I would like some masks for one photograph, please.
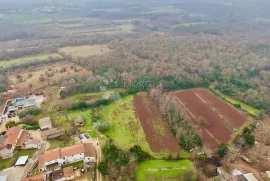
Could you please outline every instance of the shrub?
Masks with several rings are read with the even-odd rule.
[[[42,83],[45,79],[43,75],[40,75],[39,79]]]
[[[40,108],[35,107],[35,108],[26,109],[22,111],[21,110],[18,114],[19,118],[21,118],[25,116],[30,114],[31,115],[35,116],[39,115],[41,111]]]
[[[151,158],[151,155],[148,153],[142,150],[140,146],[136,145],[135,145],[129,149],[130,152],[135,154],[136,159],[138,162],[142,162],[143,161]]]
[[[222,143],[218,145],[218,154],[220,158],[223,158],[228,152],[228,148],[226,144],[224,143]]]
[[[110,127],[110,123],[106,121],[99,123],[96,125],[97,130],[101,132],[104,131]]]
[[[8,122],[5,126],[7,129],[12,127],[17,126],[17,122],[16,124],[13,120],[12,122]]]
[[[32,126],[37,124],[37,123],[32,115],[29,114],[25,116],[21,119],[21,122],[26,123],[24,124],[31,125]]]
[[[104,176],[108,175],[108,168],[109,170],[108,165],[106,162],[103,161],[99,163],[98,167],[97,167],[100,173]]]

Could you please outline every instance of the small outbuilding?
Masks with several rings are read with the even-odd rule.
[[[21,156],[21,158],[20,156],[15,164],[15,166],[25,166],[28,160],[29,156]]]
[[[74,171],[72,167],[67,167],[63,169],[64,178],[66,181],[70,180],[74,180],[75,178]]]
[[[80,115],[80,116],[75,117],[74,121],[74,125],[77,126],[83,126],[85,121],[84,117]]]
[[[52,129],[52,123],[50,117],[45,117],[47,118],[43,118],[39,120],[39,125],[41,130],[47,130]]]

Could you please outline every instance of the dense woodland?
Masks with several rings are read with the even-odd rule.
[[[242,37],[234,35],[228,35],[224,36],[212,35],[167,36],[154,34],[150,37],[146,38],[125,40],[120,43],[111,43],[109,47],[113,49],[113,52],[103,56],[84,58],[73,58],[73,61],[86,68],[93,71],[94,75],[87,83],[79,82],[77,89],[72,89],[73,94],[75,90],[82,91],[98,90],[98,86],[92,86],[105,79],[112,79],[118,82],[118,85],[111,84],[112,88],[115,86],[125,86],[139,90],[148,90],[153,85],[163,84],[165,90],[171,91],[183,88],[202,87],[208,87],[215,82],[215,88],[246,103],[269,113],[270,109],[269,103],[270,101],[269,88],[270,74],[269,69],[270,61],[268,53],[269,41],[257,41],[252,38]]]

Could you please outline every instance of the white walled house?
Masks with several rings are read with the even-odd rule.
[[[84,163],[95,163],[96,161],[96,153],[95,149],[91,143],[80,143],[82,144],[78,144],[63,148],[59,148],[45,152],[44,154],[40,156],[38,167],[39,171],[42,171],[47,173],[48,174],[54,171],[59,170],[61,169],[62,165],[67,165],[75,162],[84,161]]]

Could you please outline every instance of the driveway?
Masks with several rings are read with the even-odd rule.
[[[1,176],[6,175],[8,175],[8,177],[7,181],[20,181],[25,178],[26,178],[27,174],[32,170],[37,163],[40,155],[45,152],[46,148],[46,143],[42,143],[41,147],[42,148],[38,150],[33,157],[29,159],[26,165],[22,167],[20,166],[15,167],[11,167],[0,172],[0,174]]]
[[[102,160],[102,154],[100,144],[100,142],[96,139],[89,137],[91,138],[87,139],[83,136],[85,134],[80,134],[84,137],[83,138],[82,140],[79,140],[83,143],[93,143],[91,144],[95,147],[97,155],[97,166]],[[96,169],[96,175],[97,181],[102,181],[102,176],[100,172],[99,173],[98,169]]]

